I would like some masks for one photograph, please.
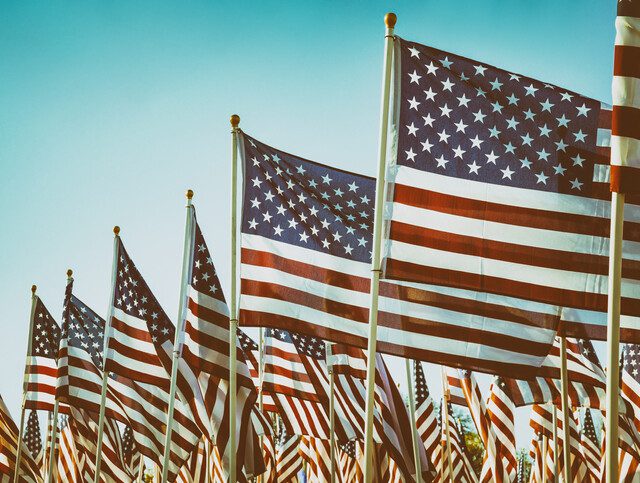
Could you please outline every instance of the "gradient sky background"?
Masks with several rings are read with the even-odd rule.
[[[397,35],[455,52],[610,102],[616,0],[408,2],[353,1],[349,2],[264,1],[175,2],[147,1],[80,2],[0,1],[0,221],[0,352],[3,364],[0,392],[14,416],[18,418],[32,283],[54,316],[60,319],[67,268],[74,269],[76,295],[104,314],[108,305],[112,250],[112,226],[118,224],[129,252],[167,312],[176,319],[184,218],[184,190],[194,188],[199,219],[224,287],[228,287],[230,114],[239,113],[242,129],[267,143],[304,157],[374,176],[376,159],[383,39],[383,16],[388,10],[398,13]],[[518,445],[529,447],[528,410],[518,410]],[[439,369],[428,367],[432,394],[440,395]],[[391,362],[401,387],[407,387],[402,363]]]

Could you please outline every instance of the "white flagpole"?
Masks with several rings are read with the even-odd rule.
[[[563,460],[564,466],[563,473],[565,482],[571,482],[571,473],[570,430],[569,421],[570,423],[570,411],[568,401],[568,382],[567,359],[566,339],[565,335],[560,337],[561,345],[560,349],[561,355],[561,391],[563,419]]]
[[[612,192],[609,261],[608,290],[607,325],[607,356],[606,393],[606,425],[605,438],[606,451],[605,455],[606,479],[608,483],[618,482],[618,410],[619,388],[619,356],[620,320],[621,274],[625,193]]]
[[[96,454],[96,466],[95,470],[94,483],[100,482],[100,473],[102,458],[102,448],[104,424],[108,383],[108,372],[104,369],[106,368],[111,327],[111,320],[113,316],[113,297],[115,289],[118,255],[118,245],[120,228],[116,225],[113,229],[114,237],[114,242],[112,266],[111,289],[105,325],[103,351],[103,365],[102,363],[103,376],[101,392],[101,401],[98,425],[98,434]]]
[[[542,460],[541,464],[542,470],[542,476],[541,474],[542,483],[547,483],[547,479],[546,464],[548,450],[547,445],[548,447],[548,439],[546,435],[543,435],[542,442],[542,446],[541,450]]]
[[[330,445],[330,483],[334,483],[335,481],[336,466],[335,461],[335,402],[334,395],[335,385],[333,367],[331,360],[332,348],[332,343],[328,342],[325,342],[326,350],[326,361],[330,385],[329,392],[329,411],[330,435],[329,439]]]
[[[32,349],[33,325],[34,320],[37,296],[36,295],[37,286],[32,284],[31,291],[31,304],[29,328],[25,368],[23,380],[23,394],[21,406],[21,414],[18,435],[16,462],[13,483],[17,483],[19,480],[20,468],[22,452],[22,443],[24,431],[24,427],[25,409],[29,376],[27,370],[29,364],[29,360]]]
[[[237,382],[236,378],[237,364],[236,344],[238,323],[237,292],[237,163],[238,137],[240,117],[234,114],[230,117],[232,140],[231,165],[231,236],[230,299],[229,344],[229,428],[229,448],[231,448],[229,458],[230,465],[229,472],[229,481],[233,483],[237,482],[236,471],[236,459],[237,455],[236,442],[236,418]]]
[[[389,103],[392,67],[394,37],[393,32],[397,18],[394,13],[388,13],[385,17],[386,30],[385,39],[381,108],[378,157],[378,162],[376,184],[375,215],[373,231],[373,239],[370,290],[367,378],[367,395],[365,409],[366,413],[365,430],[365,458],[364,479],[365,483],[370,483],[373,478],[373,454],[374,450],[373,439],[375,375],[376,369],[377,321],[379,285],[379,281],[381,270],[381,245],[384,197],[388,125],[389,117]]]
[[[180,283],[178,317],[175,331],[172,357],[171,376],[166,428],[162,469],[162,483],[167,483],[171,449],[172,426],[174,413],[177,382],[177,372],[180,356],[181,358],[181,345],[184,332],[185,287],[188,282],[191,260],[192,248],[191,250],[193,229],[192,224],[192,203],[193,191],[189,189],[186,193],[187,202],[186,207],[186,216],[182,268]]]
[[[450,480],[453,481],[453,474],[452,455],[450,437],[450,429],[448,408],[450,397],[450,391],[446,379],[445,367],[441,365],[441,371],[443,390],[443,407],[441,411],[444,421],[443,426],[446,432],[445,437],[447,449],[447,456]]]
[[[260,412],[262,413],[264,408],[263,399],[262,385],[263,377],[263,349],[264,351],[263,334],[264,330],[263,327],[259,327],[258,350],[258,382],[259,386],[258,391],[258,404]],[[263,474],[257,476],[257,483],[263,483]],[[261,449],[263,448],[263,436],[259,436],[259,441]]]
[[[412,434],[413,449],[416,474],[416,482],[422,482],[422,475],[419,446],[420,442],[419,440],[416,419],[416,414],[415,399],[414,386],[411,367],[411,361],[405,358],[407,383],[409,399],[410,421],[411,422]],[[414,369],[416,361],[413,361]]]
[[[552,412],[553,418],[552,416],[553,428],[553,440],[554,448],[553,457],[554,471],[554,475],[558,475],[559,465],[558,445],[557,416],[557,411],[556,407],[554,403],[552,403],[553,413]]]

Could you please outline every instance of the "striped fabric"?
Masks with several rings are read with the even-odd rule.
[[[357,440],[351,440],[340,447],[337,456],[342,482],[363,483],[364,475],[364,447],[362,442]]]
[[[428,388],[421,361],[413,361],[414,375],[415,401],[415,416],[417,429],[420,440],[424,446],[428,458],[433,463],[434,459],[434,455],[440,443],[439,439],[438,418],[434,406],[433,401]]]
[[[389,193],[393,200],[389,217],[389,240],[384,277],[391,279],[434,284],[536,301],[561,307],[562,329],[567,336],[606,340],[607,289],[610,215],[609,164],[612,120],[610,107],[579,94],[454,54],[400,39],[396,48],[399,85],[396,154],[390,165]],[[640,272],[638,262],[640,235],[640,200],[627,198],[623,254],[621,340],[640,343]]]
[[[434,482],[444,483],[450,481],[454,481],[464,483],[477,483],[478,479],[472,467],[467,453],[463,435],[453,415],[451,404],[443,402],[440,406],[440,429],[438,433],[439,441],[435,451],[432,456],[433,458],[432,462],[436,473]],[[451,477],[450,466],[453,473]],[[452,452],[449,454],[449,447]],[[443,418],[447,417],[448,421]]]
[[[18,428],[11,416],[2,398],[0,398],[0,476],[3,481],[13,481],[13,477],[16,470],[17,444],[18,436]],[[40,468],[32,457],[25,443],[23,441],[21,455],[21,461],[19,472],[21,483],[42,483],[42,478]]]
[[[319,338],[366,348],[367,341],[373,206],[375,180],[300,158],[263,144],[243,133],[241,137],[241,150],[245,175],[241,243],[241,283],[240,320],[242,325],[270,327],[303,333]],[[531,375],[547,354],[559,323],[559,310],[557,306],[451,288],[382,281],[380,287],[377,348],[381,352],[458,367],[464,366],[487,372]]]
[[[317,483],[326,482],[331,480],[330,467],[330,444],[328,440],[320,439],[307,436],[301,436],[299,450],[302,457],[306,464],[306,473],[307,481],[311,483]],[[336,482],[341,483],[340,474],[336,473]]]
[[[259,368],[259,361],[261,357],[258,344],[249,337],[245,332],[238,328],[238,338],[242,351],[244,354],[251,378],[259,394],[260,394],[262,383],[260,379]],[[277,413],[277,408],[271,394],[262,392],[261,396],[264,411],[268,412]]]
[[[616,31],[614,61],[612,130],[611,143],[611,191],[630,193],[640,193],[640,71],[637,67],[640,63],[640,3],[636,0],[619,0],[618,5],[618,12],[616,20]]]
[[[509,475],[509,479],[513,480],[518,471],[518,461],[516,451],[515,424],[515,407],[509,390],[502,378],[496,377],[491,385],[489,397],[486,404],[487,412],[493,430],[496,436],[497,451],[499,456],[502,458],[504,466]]]
[[[68,416],[61,420],[59,428],[59,440],[57,462],[57,478],[60,483],[81,483],[80,463],[78,453],[76,449],[71,427],[68,423]]]
[[[599,476],[599,468],[602,457],[601,450],[601,446],[597,439],[590,409],[586,407],[580,428],[580,449],[590,474],[593,481],[597,481]],[[579,419],[579,414],[576,410],[576,419]]]
[[[298,483],[298,474],[303,468],[303,460],[298,450],[301,436],[295,435],[288,436],[284,429],[279,436],[276,451],[276,459],[277,479],[279,483]]]

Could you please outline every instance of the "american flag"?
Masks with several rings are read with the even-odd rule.
[[[181,347],[182,355],[178,372],[178,385],[183,395],[191,401],[190,406],[203,433],[211,438],[220,451],[225,468],[228,468],[231,451],[229,444],[229,311],[211,255],[196,217],[195,209],[192,205],[189,212],[191,232],[188,257],[190,264],[186,279],[184,323],[184,341]],[[237,475],[244,466],[247,473],[263,472],[261,454],[257,437],[250,418],[255,403],[258,397],[240,341],[238,343],[236,374],[238,386],[236,399],[238,415],[236,433]],[[167,351],[172,343],[166,340],[161,344]],[[150,327],[153,334],[153,322]]]
[[[367,342],[373,207],[376,180],[303,159],[265,145],[243,133],[241,137],[245,176],[242,220],[241,281],[240,317],[243,325],[272,327],[304,333],[315,337],[365,348]],[[533,367],[539,366],[548,352],[559,322],[559,312],[556,306],[428,285],[383,281],[380,285],[378,327],[378,351],[455,366],[465,366],[484,371],[530,374]]]
[[[116,269],[116,277],[110,313],[110,330],[105,370],[136,382],[136,388],[148,391],[148,399],[154,402],[154,408],[160,410],[159,418],[160,424],[151,428],[154,438],[161,445],[155,446],[154,457],[159,464],[164,451],[164,429],[166,425],[166,414],[169,398],[171,360],[175,328],[153,294],[124,247],[121,238],[117,236]],[[178,393],[183,393],[175,401],[169,474],[173,479],[200,440],[200,432],[195,425],[201,418],[195,418],[188,405],[199,399],[198,394],[183,394],[185,385],[180,384]],[[137,430],[136,426],[132,425],[132,429]],[[197,388],[190,386],[195,392]]]
[[[35,305],[31,322],[31,332],[30,351],[27,355],[26,374],[26,392],[25,409],[54,411],[57,371],[57,365],[56,361],[60,337],[60,329],[40,298],[35,294]],[[67,412],[65,407],[63,412]]]
[[[16,464],[18,433],[18,427],[13,420],[3,399],[0,396],[0,441],[3,441],[0,445],[0,479],[3,481],[13,481],[14,473],[16,470]],[[21,482],[30,483],[39,483],[42,481],[40,468],[32,457],[24,441],[23,441],[21,453],[21,462],[19,470],[19,474],[21,478]]]
[[[580,449],[590,474],[596,482],[598,479],[600,463],[602,457],[601,450],[601,446],[597,438],[590,408],[585,409],[580,430]]]
[[[415,472],[415,465],[413,457],[413,432],[417,431],[412,426],[403,399],[383,359],[379,352],[376,356],[376,364],[374,399],[374,426],[373,435],[374,441],[382,444],[382,448],[397,465],[400,472],[409,480]],[[336,383],[337,400],[348,406],[345,412],[353,414],[353,421],[362,421],[355,427],[359,428],[358,438],[363,438],[365,415],[367,354],[362,349],[344,344],[333,344],[330,358]],[[424,446],[419,446],[419,454],[423,474],[431,470]]]
[[[440,430],[438,435],[440,438],[439,445],[434,454],[434,458],[433,463],[436,470],[436,476],[435,481],[439,483],[444,483],[450,481],[454,481],[464,483],[477,483],[478,479],[470,463],[466,450],[466,444],[464,440],[464,435],[460,432],[453,415],[452,407],[451,403],[447,403],[443,400],[439,407]],[[449,458],[451,463],[451,472],[449,465]],[[451,452],[449,456],[449,448]],[[448,421],[443,418],[448,418]]]
[[[596,409],[605,409],[606,402],[605,397],[606,384],[604,371],[591,342],[586,339],[567,339],[568,395],[571,407],[590,407]],[[554,402],[557,406],[561,404],[560,387],[560,341],[558,337],[550,353],[544,362],[540,370],[541,375],[533,379],[523,380],[504,378],[516,406],[520,406],[538,403]],[[624,410],[624,404],[621,398],[619,407]]]
[[[338,457],[340,472],[342,479],[342,481],[347,482],[362,483],[364,476],[363,464],[364,462],[364,451],[363,444],[359,441],[354,439],[345,443],[338,448]]]
[[[125,426],[124,432],[122,436],[122,443],[123,461],[126,466],[129,473],[135,475],[139,473],[140,465],[144,466],[144,459],[142,455],[139,451],[136,444],[133,433],[130,426]]]
[[[266,467],[266,470],[261,475],[261,481],[265,483],[277,483],[277,476],[276,453],[273,435],[266,435],[261,438],[262,440],[263,455]]]
[[[299,449],[300,435],[288,435],[283,427],[279,435],[276,450],[276,462],[277,478],[279,482],[294,483],[298,483],[298,474],[303,468],[303,461],[298,449]]]
[[[625,344],[622,356],[620,390],[623,397],[628,403],[630,408],[626,415],[621,413],[620,415],[619,432],[619,443],[622,448],[640,459],[640,349],[640,345]]]
[[[638,441],[631,435],[634,431],[628,418],[619,414],[619,424],[618,428],[619,432],[618,451],[618,480],[626,482],[635,482],[640,472],[640,457],[638,454]],[[601,452],[602,456],[599,469],[599,482],[606,481],[606,453],[605,428],[603,423],[601,430]]]
[[[572,414],[569,418],[569,427],[571,472],[572,478],[578,478],[578,481],[582,481],[588,475],[588,468],[580,449],[580,439],[577,424]],[[549,440],[553,441],[553,415],[551,404],[540,405],[536,404],[532,406],[530,425],[536,433],[545,435]],[[561,410],[557,407],[556,411],[557,423],[557,434],[558,460],[559,464],[558,473],[562,473],[564,459],[563,452],[564,444],[563,415]],[[553,452],[553,445],[549,446],[548,454]]]
[[[24,441],[35,463],[41,468],[43,467],[44,457],[42,441],[39,422],[36,410],[31,410],[28,417],[26,427],[24,434]]]
[[[434,463],[434,456],[440,443],[438,425],[438,421],[433,402],[426,381],[421,361],[414,361],[414,379],[415,401],[415,416],[417,429],[420,440],[424,446],[427,456],[432,463]]]
[[[395,171],[389,180],[392,199],[385,277],[487,292],[561,306],[563,329],[568,336],[606,340],[606,319],[610,213],[609,166],[611,127],[611,108],[576,93],[470,59],[397,38],[400,69],[398,136]],[[637,244],[640,240],[639,207],[635,199],[628,199],[622,282],[622,341],[640,341]]]
[[[100,410],[105,320],[73,294],[73,280],[69,282],[66,292],[63,316],[62,337],[60,347],[58,379],[58,398],[64,401],[69,401],[75,408],[85,410],[88,414],[97,415]],[[152,384],[137,382],[126,377],[109,372],[108,389],[105,414],[131,427],[138,447],[143,454],[159,464],[163,453],[168,391]],[[176,461],[171,470],[177,472],[181,463],[180,457],[184,455],[179,448],[188,446],[193,439],[200,436],[198,429],[188,416],[189,411],[176,400],[175,424],[180,425],[182,435],[173,435],[172,461]]]
[[[301,436],[299,450],[303,460],[307,463],[306,468],[306,473],[307,481],[314,482],[324,482],[331,481],[330,460],[330,444],[329,440],[316,438],[307,436]],[[341,483],[340,474],[336,472],[336,482]]]
[[[504,380],[500,377],[496,377],[492,383],[489,392],[490,392],[486,407],[492,429],[496,437],[498,455],[502,458],[504,467],[509,474],[512,480],[518,471],[518,461],[516,451],[515,422],[515,405],[509,390]]]
[[[445,375],[443,375],[445,384],[445,391],[447,391],[447,397],[449,402],[460,406],[467,407],[467,401],[462,386],[462,379],[460,376],[460,371],[451,367],[447,367],[445,370]]]
[[[484,400],[479,387],[475,378],[471,372],[467,370],[460,370],[460,377],[463,390],[471,416],[485,448],[485,452],[482,471],[480,477],[481,482],[490,480],[497,482],[510,481],[509,470],[505,465],[501,457],[501,444],[498,438]]]
[[[68,416],[64,415],[60,420],[58,431],[58,454],[56,467],[58,480],[61,483],[81,483],[80,463],[71,428],[68,423]]]
[[[210,468],[207,447],[209,444],[207,440],[203,437],[193,451],[188,461],[183,466],[180,471],[176,480],[176,483],[208,483],[210,480]]]
[[[638,122],[640,115],[640,109],[636,101],[639,92],[638,81],[640,74],[636,68],[640,59],[640,7],[637,1],[631,0],[619,0],[616,27],[617,33],[615,43],[613,89],[613,103],[611,149],[611,190],[636,194],[640,191],[640,130]]]
[[[259,361],[261,357],[258,344],[249,337],[245,332],[238,328],[238,338],[242,352],[243,352],[250,374],[252,380],[259,393],[262,391],[262,385],[260,371]],[[278,411],[272,396],[269,394],[263,391],[261,395],[262,398],[263,410],[267,412],[276,413]]]

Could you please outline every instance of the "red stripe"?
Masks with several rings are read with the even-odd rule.
[[[614,76],[640,78],[640,47],[629,45],[615,45],[614,52]]]
[[[611,165],[610,184],[611,182],[611,191],[621,193],[640,194],[640,171],[639,167]],[[625,223],[624,231],[626,229],[627,223]],[[625,241],[627,238],[625,232]]]
[[[612,135],[640,140],[640,109],[633,107],[617,105],[613,107],[612,126]]]

